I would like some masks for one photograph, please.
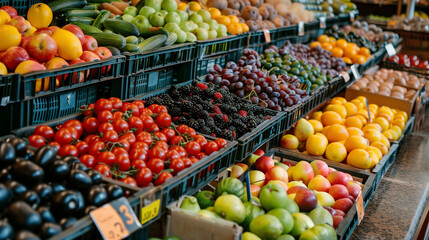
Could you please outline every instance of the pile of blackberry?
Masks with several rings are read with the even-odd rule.
[[[187,85],[180,87],[172,86],[168,92],[146,100],[146,105],[159,104],[166,106],[175,123],[178,124],[186,124],[190,127],[194,128],[196,131],[216,137],[220,137],[229,140],[237,139],[245,134],[254,130],[261,123],[275,115],[276,112],[252,103],[250,100],[241,98],[231,93],[226,89],[211,83],[204,83],[197,81],[193,81],[191,85]]]

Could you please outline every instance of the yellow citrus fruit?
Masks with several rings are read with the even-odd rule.
[[[329,37],[329,42],[335,44],[336,43],[336,39],[333,37]]]
[[[378,130],[380,133],[382,130],[380,126],[381,125],[379,125],[375,123],[370,123],[372,124],[368,124],[363,127],[362,130],[364,133],[367,130],[371,129]]]
[[[362,64],[366,62],[367,60],[367,58],[366,57],[362,55],[357,54],[355,55],[351,58],[353,62],[353,63]]]
[[[70,32],[66,30],[62,29],[59,29],[55,31],[55,32],[52,36],[53,39],[57,42],[58,50],[58,55],[62,58],[66,60],[73,60],[79,58],[82,54],[83,53],[82,46],[79,39],[78,40],[77,36]]]
[[[187,3],[181,2],[178,4],[178,10],[186,11],[187,7]]]
[[[39,28],[48,27],[51,23],[53,18],[53,14],[50,7],[47,5],[43,3],[37,3],[32,6],[28,11],[27,16],[28,21],[30,22],[33,27]]]
[[[352,150],[359,149],[366,149],[369,145],[369,143],[367,139],[361,136],[353,135],[352,134],[345,142],[345,144],[344,144],[348,152],[351,152]]]
[[[369,146],[377,148],[382,154],[383,155],[387,154],[388,150],[387,146],[381,142],[374,142]]]
[[[364,169],[368,169],[371,168],[372,164],[372,160],[370,154],[366,151],[363,149],[355,149],[349,153],[347,157],[347,164],[360,168]]]
[[[361,121],[358,117],[354,116],[350,117],[349,117],[345,119],[344,125],[347,127],[355,127],[359,129],[361,129],[363,125]]]
[[[394,140],[393,137],[392,131],[387,130],[383,132],[382,135],[384,135],[388,140],[392,140],[393,141]]]
[[[317,41],[314,41],[316,42],[312,42],[310,45],[311,50],[312,49],[316,47],[321,47],[321,43]]]
[[[229,15],[228,17],[230,20],[231,24],[234,23],[239,23],[240,22],[238,18],[239,17],[237,17],[233,15]]]
[[[189,10],[196,12],[197,12],[202,9],[201,5],[197,2],[191,1],[193,2],[191,2],[188,4]]]
[[[323,113],[322,111],[317,111],[313,113],[312,118],[312,119],[316,120],[320,122],[321,121],[321,117]]]
[[[400,120],[404,122],[407,122],[404,120],[406,120],[405,116],[396,114],[397,115],[395,115],[393,120]]]
[[[371,109],[379,110],[377,109],[379,108],[378,105],[374,104],[370,104],[367,106]]]
[[[369,143],[381,141],[381,135],[380,131],[373,129],[370,129],[362,131],[364,132],[364,136],[367,140],[368,138]]]
[[[345,147],[342,143],[337,142],[333,142],[329,144],[326,149],[325,155],[327,159],[337,162],[342,162],[347,156],[347,151]]]
[[[350,102],[352,103],[356,106],[358,110],[359,110],[363,109],[364,103],[361,103],[363,102],[357,99],[354,99]]]
[[[316,133],[321,132],[323,128],[323,124],[321,122],[314,119],[311,119],[307,121],[312,125],[314,129],[314,133]]]
[[[383,106],[378,109],[379,111],[379,113],[384,113],[388,114],[393,120],[394,115],[392,111],[389,107]]]
[[[325,126],[320,133],[326,136],[327,134],[327,132],[330,126]]]
[[[8,48],[13,46],[17,46],[20,44],[21,40],[21,35],[18,30],[14,26],[8,25],[1,25],[0,28],[0,40],[1,38],[0,45],[0,51],[4,51]]]
[[[242,32],[248,32],[250,30],[248,25],[244,23],[240,23],[242,22],[239,23],[242,28]]]
[[[335,124],[340,124],[342,123],[342,119],[340,115],[336,112],[332,111],[325,111],[327,112],[323,112],[321,116],[321,121],[323,125],[323,126],[327,126]]]
[[[3,25],[9,23],[11,20],[11,18],[9,14],[5,11],[4,10],[0,10],[0,25]]]
[[[380,117],[385,118],[388,122],[392,121],[393,118],[391,114],[385,111],[382,112],[378,111],[376,115],[376,117]]]
[[[318,133],[316,133],[308,138],[306,142],[306,151],[311,155],[318,156],[322,156],[325,152],[328,142],[327,138],[322,134]]]
[[[395,115],[401,115],[405,117],[405,121],[409,120],[408,119],[408,114],[406,112],[402,111],[398,111]]]
[[[389,123],[385,118],[381,117],[375,117],[377,118],[373,119],[373,123],[377,123],[381,127],[382,131],[384,131],[388,129],[389,129]]]
[[[365,47],[361,47],[358,53],[360,55],[362,55],[366,57],[366,58],[370,57],[371,53],[369,49]]]
[[[354,136],[352,135],[361,136],[363,137],[364,134],[363,133],[361,129],[354,127],[349,127],[348,126],[347,131],[349,134],[349,136]]]
[[[347,64],[351,64],[354,62],[348,57],[344,57],[342,58],[345,63]]]
[[[392,126],[397,126],[403,131],[405,128],[405,122],[400,119],[395,119],[391,122]]]
[[[359,114],[354,114],[356,115],[352,115],[360,119],[362,123],[363,126],[367,124],[367,118]]]
[[[222,25],[229,26],[231,23],[230,17],[229,19],[227,16],[223,16],[223,15],[217,18],[216,19],[219,24],[224,24]]]
[[[0,63],[0,75],[7,75],[8,73],[7,68],[1,61]]]
[[[331,104],[327,105],[325,109],[327,109],[324,111],[333,111],[337,113],[342,117],[340,118],[346,118],[347,114],[346,108],[342,105],[334,104]]]
[[[371,160],[371,164],[370,168],[372,168],[379,163],[380,159],[375,152],[371,151],[367,151],[370,156]]]
[[[357,54],[357,53],[356,49],[348,47],[345,49],[344,50],[344,56],[349,58],[354,62],[353,60],[354,56],[358,55]]]
[[[333,57],[337,57],[339,58],[343,57],[344,52],[343,49],[342,49],[338,47],[334,47],[331,52],[331,54]]]
[[[324,34],[323,34],[321,35],[317,38],[318,41],[323,44],[324,43],[329,43],[329,41],[330,41],[328,36]]]
[[[388,138],[386,138],[383,134],[382,137],[381,143],[383,143],[389,150],[390,148],[390,140],[389,142]]]
[[[392,139],[395,141],[399,139],[400,135],[401,134],[398,134],[395,130],[389,129],[390,130],[386,130],[386,132],[390,132],[392,135]]]
[[[240,24],[240,23],[233,22],[235,23],[231,23],[227,28],[228,32],[233,35],[238,34],[243,32],[243,30]]]
[[[351,116],[356,113],[358,109],[357,109],[356,105],[352,104],[354,103],[348,102],[344,102],[346,103],[343,103],[344,108],[346,109],[347,115],[347,116]]]
[[[342,103],[340,104],[343,104],[347,102],[347,100],[345,98],[336,96],[337,97],[333,97],[332,100],[338,101]]]
[[[402,131],[400,127],[398,126],[394,126],[396,125],[390,127],[392,128],[389,129],[396,131],[398,133],[399,137],[402,135]]]
[[[349,137],[349,135],[345,127],[339,124],[333,124],[332,126],[331,124],[327,131],[325,135],[327,138],[329,142],[333,142],[344,141]]]
[[[329,42],[325,42],[323,43],[322,44],[322,48],[328,51],[332,51],[332,46]]]
[[[359,51],[359,46],[358,48],[357,44],[349,42],[348,41],[347,46],[348,48],[352,48],[356,50],[357,51]]]
[[[377,155],[378,159],[381,159],[383,155],[381,151],[381,150],[374,146],[370,145],[370,146],[366,148],[366,151],[371,152],[369,151],[373,151]]]
[[[212,7],[211,7],[207,9],[209,10],[207,11],[211,14],[211,18],[214,19],[215,19],[220,16],[222,15],[220,10],[216,8]]]
[[[347,48],[347,41],[344,39],[338,39],[335,44],[336,46],[337,47],[338,47],[344,50],[345,49]]]

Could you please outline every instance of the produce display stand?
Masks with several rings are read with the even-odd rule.
[[[10,75],[0,76],[0,106],[7,106],[7,104],[12,103],[19,101],[20,93],[20,75],[18,74],[8,74]]]
[[[26,16],[27,14],[28,9],[33,5],[37,3],[44,2],[40,0],[1,0],[0,3],[0,7],[3,6],[11,6],[15,8],[20,16]]]

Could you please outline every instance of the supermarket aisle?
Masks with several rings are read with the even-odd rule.
[[[429,122],[427,119],[421,129],[417,132],[410,134],[406,139],[398,154],[396,161],[385,175],[367,207],[365,213],[365,217],[360,226],[357,226],[350,239],[362,240],[363,239],[413,239],[418,227],[427,203],[429,199],[429,160],[428,156],[429,146]]]

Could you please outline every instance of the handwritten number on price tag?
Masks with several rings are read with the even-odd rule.
[[[343,78],[346,83],[350,80],[350,77],[348,73],[346,72],[341,72],[340,74]]]
[[[362,193],[363,192],[359,193],[356,203],[357,210],[358,216],[358,224],[360,224],[364,216],[364,207]]]
[[[304,22],[300,21],[299,23],[298,21],[298,36],[304,36],[305,32],[304,31]]]
[[[385,48],[389,57],[396,55],[396,50],[393,45],[394,44],[390,43],[386,45]]]
[[[153,219],[158,216],[160,207],[160,199],[158,199],[146,206],[141,209],[141,224],[144,224],[149,221]]]

